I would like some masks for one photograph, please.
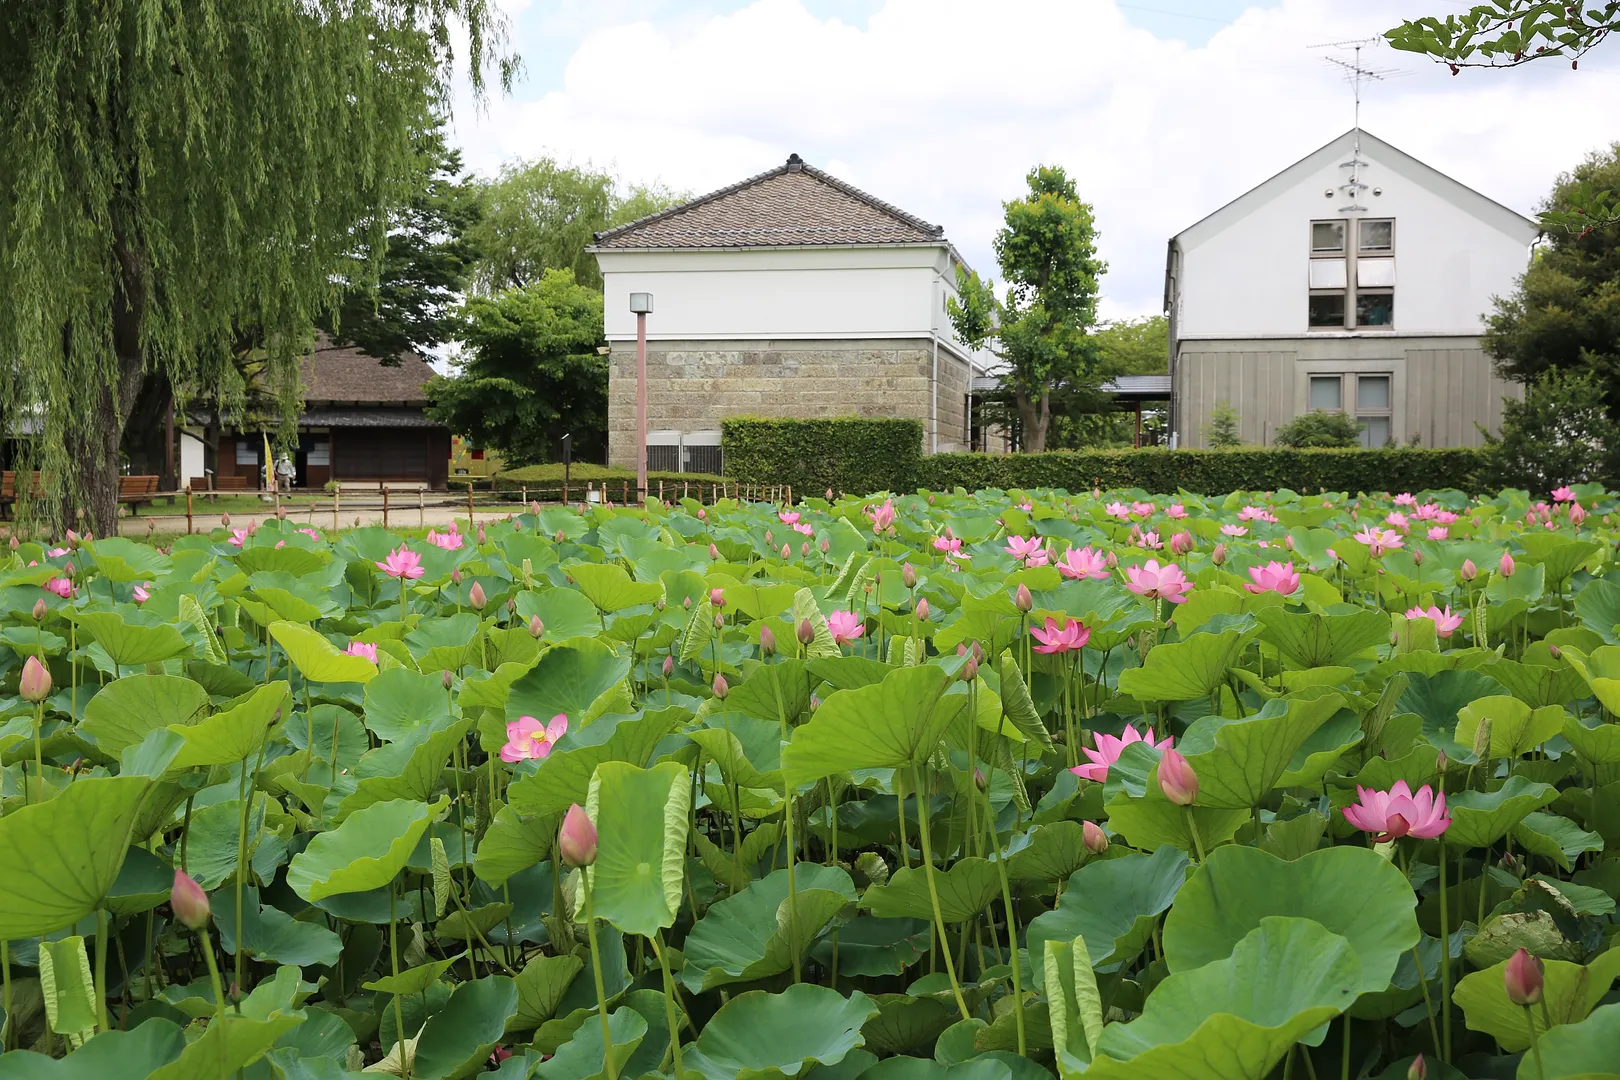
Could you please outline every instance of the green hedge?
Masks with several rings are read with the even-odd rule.
[[[918,420],[900,419],[833,418],[821,419],[779,419],[736,417],[721,421],[726,475],[737,482],[792,486],[798,494],[817,495],[829,487],[838,492],[863,494],[883,490],[909,490],[914,486],[922,458],[923,426]]]

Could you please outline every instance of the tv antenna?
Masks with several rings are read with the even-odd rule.
[[[1339,187],[1350,197],[1350,205],[1340,208],[1340,212],[1364,212],[1367,208],[1359,203],[1359,195],[1368,186],[1360,180],[1360,170],[1369,164],[1360,157],[1360,141],[1361,131],[1359,118],[1363,83],[1375,81],[1384,81],[1411,73],[1398,68],[1374,67],[1362,62],[1362,50],[1376,48],[1382,39],[1377,37],[1322,43],[1307,47],[1311,49],[1349,50],[1352,54],[1350,58],[1328,55],[1321,58],[1343,70],[1343,79],[1353,87],[1354,110],[1352,158],[1340,166],[1349,169],[1347,181]]]

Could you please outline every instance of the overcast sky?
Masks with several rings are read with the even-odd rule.
[[[1102,310],[1108,318],[1158,313],[1167,238],[1352,126],[1352,91],[1324,55],[1349,60],[1350,50],[1309,46],[1377,35],[1405,17],[1465,10],[1459,0],[1143,0],[498,0],[511,17],[511,45],[523,58],[525,73],[510,95],[459,101],[454,130],[471,169],[491,174],[510,158],[543,155],[610,168],[623,178],[702,193],[779,165],[790,152],[924,219],[937,223],[978,271],[999,278],[990,248],[1004,201],[1020,193],[1023,175],[1036,163],[1062,164],[1094,207],[1106,261]],[[1531,214],[1558,174],[1620,135],[1620,43],[1590,53],[1577,73],[1557,59],[1511,71],[1465,70],[1457,77],[1425,58],[1380,47],[1362,53],[1366,66],[1397,71],[1364,90],[1362,126],[1497,201]]]

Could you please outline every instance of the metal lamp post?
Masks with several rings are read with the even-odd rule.
[[[629,309],[637,316],[637,489],[640,502],[645,503],[648,491],[646,442],[648,427],[648,399],[646,345],[646,317],[653,309],[653,295],[649,292],[633,292],[629,294]]]

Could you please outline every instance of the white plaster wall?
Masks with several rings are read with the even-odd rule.
[[[179,483],[182,488],[196,478],[204,476],[205,447],[201,429],[182,428],[179,434],[180,458]]]

